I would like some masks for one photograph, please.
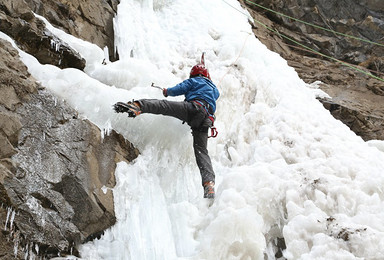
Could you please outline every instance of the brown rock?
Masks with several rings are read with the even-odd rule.
[[[332,60],[328,60],[289,41],[279,37],[264,27],[255,23],[254,34],[270,49],[278,53],[287,60],[289,65],[295,68],[301,78],[308,83],[319,81],[324,82],[319,87],[332,97],[332,102],[341,108],[337,111],[332,111],[333,115],[347,125],[365,140],[376,139],[384,140],[384,129],[382,125],[384,117],[384,104],[382,96],[384,92],[384,81],[378,80],[351,68],[340,64]],[[369,0],[357,3],[353,1],[341,5],[339,1],[335,0],[326,1],[312,0],[299,1],[295,0],[284,1],[264,0],[256,3],[285,14],[326,28],[335,29],[340,32],[361,37],[365,37],[373,41],[382,42],[383,28],[379,21],[384,19],[384,13],[376,11],[375,7],[383,5],[383,1]],[[384,68],[382,58],[384,54],[384,48],[341,36],[337,36],[331,33],[283,17],[255,6],[248,1],[240,0],[255,19],[301,43],[322,53],[344,61],[360,65],[359,70],[384,78]]]
[[[27,67],[22,63],[20,62],[18,52],[13,48],[9,42],[0,39],[0,55],[2,55],[0,61],[0,105],[4,105],[7,109],[14,110],[15,105],[21,101],[27,99],[28,95],[37,91],[37,86],[36,82],[32,79],[30,75],[27,71]]]
[[[100,0],[93,1],[75,0],[33,0],[28,2],[29,7],[36,13],[45,17],[54,25],[67,32],[79,38],[96,44],[101,48],[108,47],[110,54],[110,59],[113,60],[116,58],[114,52],[114,42],[113,19],[117,10],[118,0],[112,0],[108,1]]]
[[[22,126],[19,120],[19,118],[15,113],[5,112],[0,112],[0,128],[8,139],[12,145],[17,145],[18,139],[19,130],[20,130]]]
[[[4,105],[7,109],[13,110],[16,104],[20,103],[20,101],[16,93],[14,88],[10,86],[6,85],[5,85],[3,81],[1,86],[0,84],[0,93],[1,91],[0,99],[0,103]]]
[[[7,137],[0,133],[0,159],[7,158],[8,158],[17,153],[17,151],[12,145],[7,138]]]
[[[27,15],[28,22],[20,18],[22,17],[14,17],[17,10],[13,9],[9,10],[3,6],[0,5],[0,30],[5,33],[17,42],[20,48],[26,52],[34,56],[43,64],[51,64],[61,68],[68,68],[68,67],[80,69],[82,70],[85,66],[85,60],[65,43],[60,40],[56,37],[48,33],[43,22],[33,16],[32,18]],[[14,14],[12,15],[7,15],[7,13]]]
[[[129,161],[135,158],[139,152],[121,136],[114,132],[102,139],[100,129],[88,121],[78,118],[76,112],[63,102],[57,99],[44,89],[37,90],[37,84],[19,59],[17,52],[6,42],[0,39],[0,71],[0,87],[2,91],[0,102],[0,203],[17,211],[11,232],[0,233],[6,236],[12,234],[7,240],[0,239],[0,254],[7,251],[13,252],[13,239],[20,246],[16,258],[25,259],[25,250],[20,248],[33,244],[39,244],[40,254],[47,257],[56,256],[59,252],[77,254],[76,248],[78,244],[98,235],[115,223],[115,219],[112,193],[110,189],[104,194],[102,187],[112,188],[115,184],[114,172],[118,161]],[[4,241],[11,241],[12,248]],[[0,208],[0,214],[5,212]]]

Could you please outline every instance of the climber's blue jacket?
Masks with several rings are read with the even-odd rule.
[[[214,83],[210,79],[203,77],[200,76],[196,77],[187,79],[173,87],[167,89],[167,96],[175,96],[184,95],[186,101],[203,100],[209,104],[212,109],[214,114],[216,107],[216,101],[219,97],[220,93]]]

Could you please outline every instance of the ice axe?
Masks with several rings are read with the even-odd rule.
[[[163,90],[163,88],[159,86],[154,85],[154,82],[153,84],[152,82],[151,87],[161,89],[159,90]]]
[[[204,55],[205,57],[205,52],[203,52],[201,58],[201,65],[202,63],[205,67],[205,59]]]
[[[154,85],[154,82],[153,84],[152,82],[151,87],[160,89],[160,91],[161,89],[163,94],[166,98],[168,96],[167,93],[167,89],[165,88],[163,88],[159,86]]]

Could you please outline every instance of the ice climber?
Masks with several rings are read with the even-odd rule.
[[[158,114],[175,117],[188,124],[192,130],[194,152],[196,160],[202,179],[202,183],[204,190],[204,198],[208,198],[213,199],[215,195],[214,184],[215,186],[215,175],[210,158],[208,154],[207,146],[208,136],[208,130],[210,127],[213,135],[217,134],[213,125],[215,119],[214,115],[216,108],[216,101],[220,95],[218,89],[211,80],[208,70],[205,66],[204,61],[204,53],[200,63],[192,67],[189,78],[173,87],[163,89],[163,93],[164,97],[171,96],[185,95],[185,101],[173,101],[153,99],[143,99],[126,102],[119,102],[114,105],[115,112],[120,113],[127,112],[129,117],[134,117],[145,113]]]

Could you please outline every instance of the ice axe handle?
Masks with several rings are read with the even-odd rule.
[[[153,84],[152,82],[151,87],[158,88],[158,89],[162,90],[164,89],[159,86],[154,85],[154,82]]]

